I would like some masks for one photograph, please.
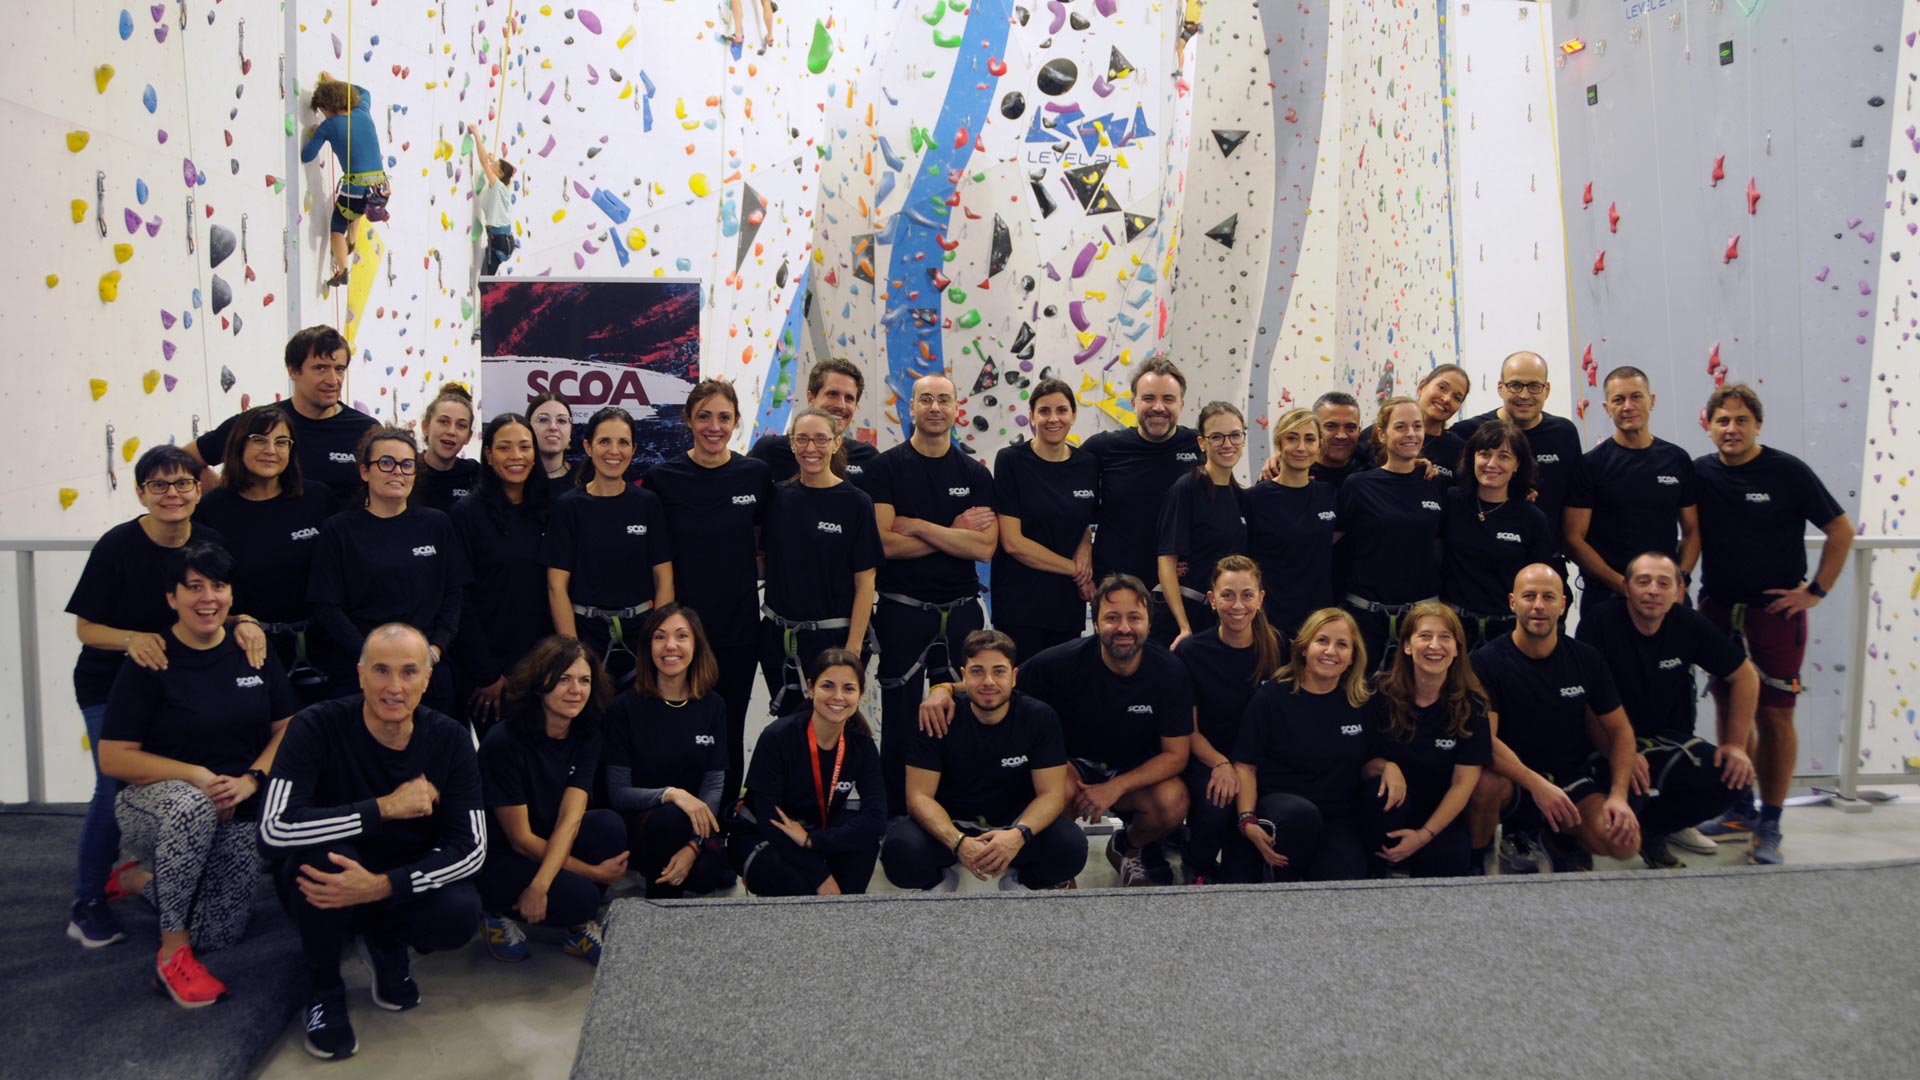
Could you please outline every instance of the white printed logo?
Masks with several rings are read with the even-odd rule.
[[[422,545],[412,549],[412,554],[417,557],[429,557],[437,554],[437,549],[432,545]]]
[[[732,497],[732,504],[738,506],[748,506],[755,505],[757,501],[756,496],[749,494],[747,495],[737,495]]]
[[[949,487],[947,494],[952,497],[966,497],[970,495],[971,487]]]
[[[1192,452],[1185,452],[1174,455],[1176,460],[1185,463],[1197,463],[1199,460],[1199,454]]]
[[[1745,495],[1745,501],[1752,503],[1769,503],[1771,500],[1770,494],[1762,492],[1750,492]]]
[[[850,794],[854,787],[854,782],[850,780],[845,780],[838,782],[835,786],[835,792],[842,794]]]
[[[647,534],[648,526],[641,524],[626,525],[626,532],[628,535],[643,536]]]
[[[710,735],[701,734],[694,737],[694,744],[697,746],[712,746],[716,744],[714,737]]]
[[[1584,686],[1576,685],[1577,686],[1564,687],[1559,690],[1560,697],[1568,699],[1575,699],[1584,697],[1586,693]]]
[[[471,493],[471,489],[463,488],[454,488],[451,493],[452,497],[457,498],[465,497]]]
[[[1317,515],[1320,521],[1335,521],[1337,518],[1337,513],[1333,511],[1323,511]]]
[[[1430,500],[1423,500],[1421,504],[1423,509],[1434,511],[1441,511],[1442,507],[1438,502]]]
[[[1091,499],[1095,498],[1095,492],[1090,489],[1077,489],[1072,492],[1072,497],[1078,499]]]
[[[846,468],[849,475],[864,475],[864,470],[861,465],[848,464]]]
[[[310,527],[297,530],[290,534],[290,541],[302,541],[317,538],[319,531],[317,528]]]
[[[1360,735],[1364,727],[1360,724],[1349,724],[1347,725],[1342,725],[1340,729],[1341,734],[1347,736],[1353,736]]]
[[[1664,671],[1677,669],[1682,667],[1684,662],[1681,658],[1670,658],[1661,660],[1658,664],[1658,669]]]
[[[241,688],[257,688],[264,685],[264,679],[260,676],[254,675],[236,677],[236,687]]]
[[[329,453],[328,458],[328,462],[336,464],[355,464],[355,459],[353,453],[349,452],[334,451]]]
[[[1129,714],[1144,715],[1152,715],[1154,711],[1152,705],[1142,704],[1129,705],[1126,710]]]
[[[1680,479],[1676,476],[1662,474],[1656,476],[1656,480],[1660,485],[1676,486],[1681,483]]]
[[[1518,544],[1523,543],[1523,539],[1520,535],[1510,532],[1501,531],[1495,533],[1495,539]]]
[[[1536,463],[1541,464],[1557,464],[1561,458],[1555,453],[1542,453],[1536,455]]]
[[[1003,758],[1001,762],[1002,767],[1007,768],[1016,768],[1028,763],[1029,757],[1025,755]]]
[[[821,521],[817,523],[817,530],[825,533],[829,533],[838,535],[843,533],[843,527],[838,523],[825,521]]]
[[[1452,469],[1442,465],[1434,464],[1432,467],[1435,473],[1451,478],[1456,476]]]
[[[1456,744],[1456,740],[1451,738],[1437,738],[1434,744],[1437,749],[1444,750],[1451,750],[1455,748]]]

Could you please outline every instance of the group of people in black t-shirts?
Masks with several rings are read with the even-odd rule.
[[[1045,377],[1026,385],[1028,437],[998,452],[991,473],[951,437],[962,405],[947,375],[921,375],[907,392],[911,437],[884,453],[847,435],[865,380],[844,360],[816,362],[788,431],[732,453],[740,407],[729,383],[701,381],[684,406],[693,445],[630,483],[635,421],[616,407],[587,418],[576,477],[567,482],[568,405],[546,396],[486,420],[478,463],[460,457],[477,421],[471,397],[451,386],[427,406],[419,438],[345,406],[346,342],[320,326],[288,342],[289,399],[245,411],[189,446],[150,449],[134,469],[143,514],[100,538],[69,604],[83,646],[74,681],[100,774],[84,825],[69,935],[91,948],[124,938],[109,901],[138,892],[160,912],[156,985],[190,1008],[226,992],[198,958],[244,933],[256,874],[269,872],[300,933],[311,983],[306,1046],[322,1058],[354,1053],[339,960],[355,941],[381,1008],[417,1005],[408,952],[458,948],[478,931],[497,959],[524,959],[529,924],[559,928],[563,949],[596,961],[605,892],[632,871],[652,898],[744,887],[762,897],[864,892],[877,864],[899,888],[955,888],[961,871],[1010,889],[1072,888],[1089,855],[1078,821],[1119,820],[1105,855],[1129,885],[1191,883],[1476,873],[1504,823],[1499,860],[1511,870],[1589,866],[1592,853],[1674,866],[1673,845],[1712,851],[1712,836],[1752,832],[1754,861],[1780,862],[1779,812],[1795,760],[1792,717],[1807,611],[1838,577],[1853,530],[1819,480],[1796,458],[1760,445],[1761,403],[1744,385],[1716,389],[1705,412],[1718,453],[1694,461],[1649,431],[1654,399],[1644,373],[1622,367],[1604,382],[1614,435],[1584,455],[1572,424],[1541,411],[1550,389],[1540,357],[1516,352],[1502,367],[1499,410],[1448,426],[1470,388],[1464,370],[1444,364],[1363,428],[1357,400],[1339,392],[1273,418],[1268,468],[1251,487],[1234,479],[1249,433],[1240,409],[1214,401],[1183,427],[1185,376],[1165,358],[1135,366],[1133,427],[1072,441],[1077,399],[1067,383]],[[745,713],[757,673],[773,703],[743,778]],[[1694,668],[1713,680],[1718,745],[1694,735]],[[1578,640],[1565,638],[1566,553],[1585,581]],[[877,741],[859,707],[876,652],[882,725]],[[1831,540],[1809,579],[1799,529],[1810,520]],[[1690,570],[1705,557],[1701,609],[1686,604]],[[994,630],[982,605],[981,564],[990,566]]]

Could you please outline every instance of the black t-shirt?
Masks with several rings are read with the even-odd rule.
[[[1229,555],[1245,554],[1248,549],[1248,523],[1242,500],[1242,491],[1235,485],[1214,485],[1208,477],[1190,472],[1176,481],[1161,504],[1157,526],[1157,555],[1179,555],[1188,565],[1188,572],[1179,579],[1182,587],[1204,593],[1209,589],[1213,570],[1219,560]],[[1148,582],[1158,585],[1157,576]]]
[[[1349,478],[1373,467],[1371,461],[1357,449],[1344,465],[1337,467],[1330,466],[1317,461],[1308,468],[1311,479],[1324,482],[1337,490]]]
[[[307,593],[315,608],[338,608],[362,636],[383,623],[400,621],[420,630],[430,642],[446,652],[458,632],[462,594],[471,577],[463,548],[447,515],[428,508],[409,509],[392,518],[380,518],[361,506],[331,517],[323,524]],[[357,654],[361,641],[335,641],[342,650]]]
[[[1536,660],[1522,653],[1509,633],[1474,650],[1469,659],[1499,719],[1498,737],[1531,769],[1564,782],[1577,774],[1595,748],[1586,726],[1589,708],[1597,717],[1620,707],[1620,698],[1608,666],[1597,651],[1585,643],[1562,636],[1548,658]]]
[[[789,621],[813,621],[850,617],[853,605],[856,574],[877,568],[884,556],[870,497],[849,480],[827,488],[809,488],[797,481],[774,485],[763,537],[766,561],[766,606]]]
[[[1380,712],[1373,699],[1357,708],[1350,704],[1341,686],[1323,694],[1295,690],[1294,682],[1268,681],[1250,699],[1230,758],[1255,767],[1258,795],[1293,794],[1313,801],[1325,816],[1342,817],[1354,814],[1365,762],[1380,754]]]
[[[1623,573],[1632,559],[1649,550],[1679,556],[1679,512],[1697,503],[1697,476],[1688,455],[1678,445],[1656,438],[1649,448],[1632,450],[1610,437],[1583,455],[1571,481],[1565,506],[1592,510],[1586,540],[1608,567]]]
[[[1337,522],[1337,487],[1312,478],[1304,487],[1293,488],[1262,480],[1242,495],[1247,519],[1247,550],[1259,566],[1266,595],[1265,610],[1269,621],[1284,638],[1292,635],[1307,615],[1334,600],[1332,538]]]
[[[447,470],[438,470],[426,465],[423,457],[417,473],[413,505],[448,512],[457,501],[472,493],[478,485],[480,462],[467,458],[457,458]]]
[[[1535,459],[1537,475],[1535,504],[1547,517],[1554,552],[1560,549],[1562,514],[1573,475],[1583,455],[1583,448],[1578,427],[1564,417],[1543,413],[1534,428],[1524,432]],[[1465,442],[1480,425],[1497,416],[1498,409],[1456,423],[1449,431]]]
[[[1030,439],[1004,448],[997,453],[993,468],[997,514],[1019,520],[1023,537],[1070,561],[1097,510],[1098,463],[1083,450],[1069,446],[1067,460],[1052,463],[1039,457]],[[995,621],[1011,625],[1078,631],[1084,626],[1086,606],[1071,576],[1037,570],[1022,563],[1001,547],[994,555],[990,569]]]
[[[1456,482],[1465,446],[1465,438],[1453,430],[1436,435],[1427,435],[1423,441],[1422,456],[1435,468],[1431,482],[1443,490],[1451,488]]]
[[[673,544],[675,600],[699,612],[709,642],[721,647],[753,644],[758,624],[757,555],[756,530],[763,525],[773,486],[765,463],[734,454],[724,464],[710,468],[699,465],[683,453],[660,461],[647,472],[644,484],[660,498]]]
[[[750,759],[745,782],[747,803],[758,824],[759,836],[773,844],[791,846],[791,841],[772,824],[776,807],[808,830],[813,852],[827,854],[874,849],[885,831],[888,812],[879,751],[872,738],[845,730],[835,748],[820,748],[811,731],[811,711],[801,711],[776,720],[761,733]],[[857,811],[847,810],[848,799],[857,791],[862,803]],[[819,797],[825,791],[828,817],[823,825]],[[838,782],[833,781],[836,757],[841,757]],[[846,748],[843,757],[837,749],[842,743]]]
[[[1444,528],[1445,513],[1439,492],[1418,472],[1396,473],[1386,469],[1372,469],[1353,477],[1338,490],[1338,526],[1351,557],[1346,586],[1350,592],[1378,604],[1405,604],[1438,595],[1440,576],[1436,545]]]
[[[1743,650],[1707,618],[1684,604],[1671,608],[1655,635],[1644,635],[1634,626],[1628,604],[1611,604],[1580,620],[1578,638],[1600,652],[1616,682],[1620,698],[1638,737],[1668,736],[1683,739],[1694,737],[1696,725],[1695,666],[1716,678],[1727,678],[1747,660]]]
[[[997,827],[1011,824],[1036,796],[1032,776],[1034,770],[1064,766],[1067,762],[1059,719],[1051,707],[1017,690],[1012,696],[1007,714],[997,724],[982,723],[964,700],[959,703],[946,736],[937,739],[913,727],[906,755],[906,765],[940,774],[935,798],[955,821],[980,820]]]
[[[551,839],[566,791],[571,788],[591,794],[601,752],[600,734],[584,736],[571,732],[560,740],[544,734],[529,736],[509,722],[494,725],[482,739],[478,752],[482,792],[487,809],[524,805],[533,835]],[[513,852],[496,817],[489,813],[490,842],[497,857]]]
[[[544,564],[541,555],[543,526],[524,505],[508,504],[502,517],[504,529],[491,518],[481,494],[477,491],[456,502],[449,516],[473,574],[462,607],[461,630],[457,657],[477,686],[489,685],[504,674],[541,639],[553,632]]]
[[[1254,678],[1258,649],[1252,645],[1238,649],[1221,640],[1218,626],[1184,639],[1174,655],[1188,671],[1194,703],[1197,729],[1220,754],[1231,755],[1246,706],[1257,686]],[[1262,672],[1262,681],[1270,675]]]
[[[1489,766],[1492,761],[1492,732],[1485,707],[1475,703],[1464,736],[1452,731],[1452,714],[1444,697],[1425,708],[1413,708],[1415,729],[1405,742],[1383,731],[1390,705],[1376,694],[1383,726],[1379,747],[1379,755],[1399,766],[1406,780],[1409,818],[1417,828],[1438,806],[1453,783],[1453,771],[1456,766]]]
[[[207,490],[195,510],[194,521],[214,528],[227,539],[234,562],[232,610],[268,622],[297,622],[312,614],[306,592],[322,524],[338,510],[330,487],[317,483],[303,483],[302,495],[254,501],[223,487]]]
[[[1096,580],[1118,571],[1136,575],[1150,586],[1156,581],[1157,513],[1176,480],[1202,463],[1196,430],[1177,425],[1165,441],[1149,442],[1136,428],[1100,432],[1085,440],[1081,448],[1098,462],[1099,493],[1092,561]]]
[[[1117,675],[1102,661],[1098,637],[1087,636],[1043,650],[1020,665],[1019,689],[1051,706],[1060,717],[1067,753],[1121,772],[1130,771],[1161,751],[1161,738],[1185,738],[1193,732],[1194,706],[1190,678],[1181,662],[1158,644],[1143,643],[1140,664],[1131,677]]]
[[[672,545],[660,499],[653,493],[627,484],[618,495],[602,497],[589,494],[583,486],[568,491],[554,502],[543,544],[543,558],[548,567],[569,572],[568,594],[574,604],[617,610],[651,601],[654,595],[652,568],[672,561]]]
[[[1703,558],[1702,593],[1727,602],[1769,602],[1765,589],[1795,587],[1808,577],[1803,524],[1823,528],[1844,512],[1812,470],[1791,454],[1764,446],[1745,466],[1727,466],[1715,455],[1702,456],[1694,461]]]
[[[1515,499],[1488,507],[1484,521],[1479,518],[1482,505],[1475,490],[1453,487],[1444,495],[1447,508],[1443,538],[1443,563],[1441,599],[1482,616],[1505,616],[1510,610],[1508,599],[1517,572],[1527,565],[1546,560],[1553,554],[1549,528],[1543,512],[1535,505]]]
[[[967,509],[994,505],[994,481],[987,468],[966,455],[958,446],[950,446],[940,457],[926,457],[907,442],[882,453],[873,465],[867,487],[876,505],[891,504],[896,517],[912,517],[946,528]],[[883,560],[878,573],[878,590],[906,595],[926,602],[947,602],[979,593],[976,562],[937,551],[914,558]]]
[[[170,631],[166,633],[168,667],[161,671],[148,670],[126,659],[113,685],[101,739],[137,742],[143,751],[207,769],[219,776],[240,776],[250,769],[271,738],[273,724],[291,717],[300,704],[278,660],[269,653],[265,666],[255,670],[230,635],[210,649],[192,649]]]
[[[790,437],[785,435],[767,435],[756,441],[746,456],[767,463],[774,484],[782,483],[798,474],[797,462],[792,452]],[[846,455],[846,479],[865,490],[870,476],[870,465],[881,454],[876,446],[846,435],[841,442]]]
[[[289,399],[271,403],[286,413],[304,483],[319,483],[328,486],[342,505],[363,485],[355,455],[360,440],[366,431],[378,425],[378,420],[343,403],[331,416],[321,420],[310,419],[298,412]],[[221,466],[226,445],[240,414],[236,414],[196,440],[195,450],[208,466]]]
[[[136,518],[109,529],[93,547],[66,607],[65,612],[98,624],[136,633],[163,633],[178,620],[165,598],[173,590],[166,571],[167,558],[176,550],[154,543]],[[125,656],[125,652],[82,645],[73,671],[77,704],[84,708],[105,704]],[[227,545],[227,541],[217,529],[193,523],[187,540]]]
[[[726,771],[726,705],[715,691],[675,706],[654,695],[644,695],[630,689],[620,694],[610,709],[604,729],[604,760],[607,766],[628,768],[633,787],[655,789],[675,787],[698,794],[708,773]]]

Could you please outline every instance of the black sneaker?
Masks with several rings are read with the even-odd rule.
[[[72,906],[66,935],[89,949],[103,947],[125,940],[126,936],[118,920],[104,899],[77,900]]]
[[[371,975],[371,995],[376,1005],[389,1011],[406,1011],[420,1004],[420,990],[411,975],[410,957],[406,945],[397,943],[390,945],[376,943],[364,934],[359,937],[358,949],[360,957]]]
[[[1538,834],[1525,830],[1509,830],[1503,829],[1498,851],[1499,868],[1502,874],[1519,874],[1540,873],[1544,859]]]
[[[1593,869],[1592,855],[1570,838],[1562,841],[1550,840],[1544,845],[1553,873],[1570,873],[1587,872]]]
[[[1649,868],[1662,870],[1671,869],[1683,869],[1685,865],[1672,851],[1667,838],[1663,836],[1653,836],[1643,833],[1642,843],[1639,854]]]
[[[1148,878],[1156,885],[1169,886],[1174,884],[1174,872],[1162,843],[1156,842],[1144,846],[1140,851],[1140,858]]]
[[[317,991],[309,1001],[305,1012],[306,1035],[305,1046],[308,1052],[319,1059],[340,1060],[351,1057],[357,1050],[357,1037],[349,1021],[344,986],[324,991]]]

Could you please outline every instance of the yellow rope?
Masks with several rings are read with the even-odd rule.
[[[500,129],[504,116],[504,98],[506,89],[511,36],[514,31],[514,12],[515,0],[510,0],[506,21],[503,25],[503,41],[500,59],[500,77],[499,98],[496,110],[496,128],[494,137],[496,146],[495,156],[499,156],[500,148]]]
[[[1552,137],[1556,198],[1560,215],[1563,246],[1563,271],[1567,289],[1566,309],[1569,326],[1569,361],[1573,366],[1572,378],[1575,390],[1572,403],[1576,406],[1576,421],[1585,431],[1585,419],[1577,413],[1577,406],[1586,373],[1578,367],[1578,358],[1580,354],[1576,307],[1573,289],[1574,282],[1566,217],[1567,197],[1562,182],[1560,152],[1558,142],[1557,88],[1553,85],[1552,62],[1555,51],[1547,40],[1546,31],[1547,19],[1536,20],[1540,28],[1543,77],[1549,89],[1549,127]]]

